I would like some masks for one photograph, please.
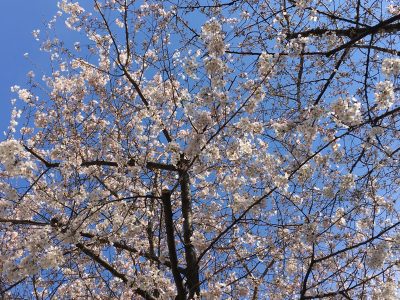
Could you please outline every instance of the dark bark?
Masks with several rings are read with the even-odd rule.
[[[187,283],[189,290],[189,298],[193,298],[195,294],[200,295],[199,269],[198,265],[196,252],[191,240],[193,235],[192,214],[192,201],[190,193],[190,180],[189,175],[187,169],[190,162],[183,157],[182,154],[179,166],[180,183],[181,191],[182,217],[183,215],[183,231],[185,254],[186,261],[187,267]]]
[[[167,238],[167,242],[172,271],[176,288],[178,293],[175,300],[182,300],[186,299],[185,290],[183,285],[183,281],[178,269],[178,261],[176,249],[174,231],[173,220],[173,216],[171,202],[171,194],[169,190],[162,190],[162,200],[164,209],[165,229]]]

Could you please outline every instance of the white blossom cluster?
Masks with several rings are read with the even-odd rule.
[[[226,63],[220,57],[225,54],[225,50],[224,33],[223,33],[221,24],[214,18],[202,25],[202,32],[201,36],[206,45],[208,52],[208,56],[204,58],[204,64],[208,75],[211,79],[213,89],[214,88],[222,88],[225,83],[223,76],[226,70]]]
[[[292,56],[293,56],[300,53],[305,50],[309,41],[309,38],[307,37],[303,37],[299,36],[298,38],[290,40],[285,47],[290,54]]]
[[[225,67],[225,63],[219,58],[214,58],[212,57],[206,60],[205,61],[205,67],[208,74],[214,77],[219,75],[219,74],[224,72]]]
[[[346,226],[345,211],[343,207],[339,207],[336,211],[332,221],[338,226]]]
[[[329,17],[323,13],[338,3],[324,4],[310,0],[301,0],[282,7],[279,1],[242,1],[224,5],[199,5],[190,0],[168,1],[96,1],[95,6],[81,2],[85,9],[73,0],[59,0],[57,17],[66,19],[66,26],[74,30],[84,29],[78,36],[79,40],[65,43],[50,31],[33,31],[34,38],[48,37],[42,46],[51,59],[51,71],[40,79],[31,73],[27,87],[12,86],[23,107],[14,107],[6,141],[0,143],[0,220],[3,242],[0,253],[0,275],[7,285],[35,274],[35,280],[21,281],[9,294],[31,293],[35,285],[46,299],[52,291],[55,279],[63,278],[53,298],[89,299],[94,289],[99,299],[136,299],[145,294],[161,300],[179,298],[181,285],[189,299],[296,299],[303,296],[310,299],[324,297],[324,293],[348,287],[348,297],[353,299],[365,291],[377,299],[397,300],[396,286],[400,272],[395,265],[399,255],[399,224],[391,228],[398,220],[397,186],[399,122],[397,109],[381,112],[396,105],[400,58],[379,59],[384,45],[393,46],[393,27],[384,27],[371,39],[374,62],[370,64],[370,73],[384,78],[376,81],[374,102],[369,106],[363,73],[357,67],[365,63],[366,51],[339,53],[349,31],[325,31]],[[380,17],[389,18],[399,10],[393,3],[386,11],[359,7],[364,24],[375,24]],[[341,16],[356,6],[356,0],[348,0],[331,11],[338,28],[352,27]],[[171,211],[164,199],[164,189],[171,189]],[[199,285],[186,272],[197,268]],[[192,283],[200,288],[198,295],[190,296]],[[202,14],[203,26],[191,17]],[[173,232],[165,227],[172,218]],[[330,49],[340,55],[323,55]]]
[[[18,141],[13,139],[9,139],[0,143],[0,162],[4,167],[10,175],[25,174],[27,170],[32,169],[33,165],[28,161],[25,160],[26,154],[22,146]]]
[[[304,9],[310,6],[310,3],[313,1],[309,0],[299,0],[301,1],[296,1],[295,3],[296,7],[301,8],[299,9]]]
[[[197,50],[196,55],[190,55],[190,53],[189,52],[189,57],[187,57],[183,63],[186,75],[193,79],[198,79],[197,74],[197,70],[199,65],[196,60],[196,59],[200,54],[202,52],[198,51]]]
[[[394,76],[400,75],[400,58],[387,58],[383,60],[382,65],[382,72],[387,76],[395,75]]]
[[[191,239],[193,244],[199,252],[203,251],[207,246],[207,242],[204,236],[201,232],[195,231],[192,236]]]
[[[313,167],[308,163],[304,165],[298,170],[298,179],[300,183],[303,183],[312,176],[313,172]]]
[[[84,8],[80,6],[78,2],[72,2],[68,0],[63,0],[58,3],[59,8],[64,12],[70,15],[65,22],[66,26],[71,29],[78,30],[79,32],[80,28],[80,27],[75,25],[77,22],[78,24],[80,20],[80,16],[85,12]]]
[[[349,173],[343,176],[340,185],[340,190],[343,192],[345,192],[355,187],[354,175]]]
[[[248,91],[249,96],[246,100],[246,104],[245,109],[247,112],[252,113],[254,112],[258,105],[264,98],[266,94],[264,90],[263,85],[253,80],[249,80],[243,84],[243,86],[244,90]]]
[[[384,282],[378,282],[376,286],[373,291],[373,298],[371,299],[378,300],[398,300],[399,298],[399,293],[398,284],[396,284],[396,281],[391,278],[388,281]]]
[[[382,81],[376,84],[375,100],[377,105],[378,110],[379,109],[388,109],[394,104],[395,100],[395,96],[393,84],[391,81]]]
[[[396,16],[394,15],[399,15],[400,13],[400,5],[398,4],[389,4],[387,8],[388,12],[393,15]]]
[[[347,97],[345,98],[339,98],[339,100],[332,104],[331,108],[337,124],[347,126],[353,126],[359,124],[362,120],[361,107],[361,103],[357,101],[354,97],[352,98]]]
[[[15,107],[14,107],[11,114],[10,125],[8,128],[10,131],[11,132],[16,132],[16,126],[18,125],[18,121],[17,120],[21,117],[22,111],[23,110],[19,110]]]
[[[389,255],[390,254],[390,250],[389,246],[387,242],[380,242],[379,244],[374,247],[371,247],[368,252],[367,263],[368,266],[373,269],[378,269],[382,267],[385,261]]]
[[[258,70],[260,75],[262,79],[268,78],[271,74],[272,73],[274,68],[273,55],[269,54],[265,52],[262,52],[259,58],[258,65]]]
[[[204,135],[200,134],[195,134],[188,142],[187,148],[185,150],[185,154],[186,154],[190,157],[192,157],[199,153],[200,149],[204,146],[205,142],[205,138]]]
[[[33,95],[26,89],[21,89],[19,86],[15,85],[11,87],[11,92],[14,92],[18,94],[19,99],[20,99],[27,103],[31,101],[33,97]]]
[[[206,44],[209,55],[213,57],[218,57],[222,56],[225,52],[225,48],[224,35],[221,24],[214,18],[206,22],[202,27],[202,38]]]
[[[284,136],[290,129],[294,127],[292,123],[286,120],[282,119],[279,119],[275,120],[271,120],[271,126],[274,130],[277,137],[280,138]]]
[[[74,3],[67,0],[63,0],[58,3],[59,8],[66,13],[71,14],[80,14],[84,12],[85,10],[80,6],[78,2],[74,2]]]
[[[247,156],[252,154],[252,145],[249,140],[242,139],[240,139],[235,142],[231,144],[226,153],[228,158],[233,161],[242,158],[243,156]]]
[[[48,247],[44,256],[40,258],[40,263],[42,268],[47,269],[54,268],[60,265],[64,262],[64,259],[63,254],[59,247],[51,246],[49,247]]]

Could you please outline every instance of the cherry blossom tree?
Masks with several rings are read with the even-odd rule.
[[[0,144],[0,292],[7,299],[398,299],[400,225],[399,186],[400,162],[400,53],[399,49],[400,7],[398,2],[366,0],[237,0],[229,1],[171,0],[167,1],[99,0],[77,2],[60,0],[57,12],[47,27],[33,32],[42,50],[49,54],[49,67],[29,72],[26,87],[12,86],[16,100],[6,137]],[[58,34],[61,26],[67,26],[68,33]]]

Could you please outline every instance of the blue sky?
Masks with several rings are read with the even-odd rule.
[[[51,0],[13,0],[11,1],[1,1],[0,12],[0,34],[2,38],[0,49],[0,110],[0,131],[1,135],[0,140],[4,139],[3,131],[8,127],[11,108],[10,99],[14,97],[10,90],[10,86],[16,84],[22,86],[26,84],[27,80],[26,73],[34,67],[31,62],[24,58],[24,53],[29,52],[32,62],[45,69],[47,63],[46,56],[40,53],[39,48],[39,43],[35,41],[32,35],[32,30],[38,28],[43,29],[44,22],[50,20],[57,10],[57,1]]]

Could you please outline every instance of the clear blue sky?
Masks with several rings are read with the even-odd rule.
[[[39,43],[35,41],[32,35],[32,30],[38,28],[43,29],[43,23],[51,19],[57,10],[57,1],[51,0],[6,0],[1,2],[0,11],[0,35],[2,39],[0,49],[0,134],[0,140],[4,139],[3,131],[8,127],[11,109],[10,100],[14,96],[10,91],[10,86],[15,84],[24,86],[27,81],[26,73],[33,68],[32,63],[23,57],[24,53],[28,52],[31,58],[36,64],[45,69],[46,67],[46,60],[44,55],[39,52]]]

